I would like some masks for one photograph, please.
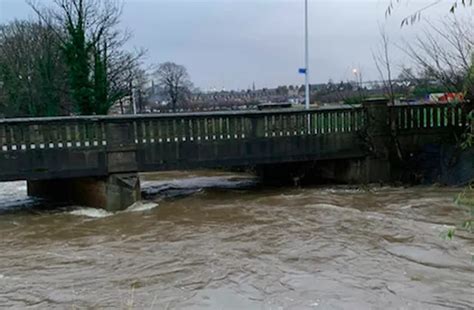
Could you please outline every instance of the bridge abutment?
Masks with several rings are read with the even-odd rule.
[[[137,173],[131,173],[127,174],[113,174],[106,177],[94,177],[32,181],[28,181],[27,186],[28,195],[31,196],[43,198],[54,201],[71,203],[91,207],[104,209],[108,211],[119,211],[125,209],[141,199],[140,181]]]

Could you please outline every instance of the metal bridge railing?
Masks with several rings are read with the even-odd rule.
[[[453,127],[464,127],[468,126],[468,121],[467,116],[469,112],[464,105],[459,104],[455,105],[439,104],[425,104],[421,105],[417,105],[395,106],[390,108],[395,110],[394,117],[395,117],[397,129],[402,130],[410,130],[414,129],[418,130],[423,129],[444,128]]]

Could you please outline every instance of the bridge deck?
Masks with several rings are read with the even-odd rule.
[[[207,167],[252,165],[268,163],[308,160],[348,158],[365,156],[366,152],[361,137],[368,123],[366,110],[360,106],[334,109],[317,109],[306,111],[285,110],[273,111],[190,113],[178,114],[123,116],[32,118],[0,120],[0,181],[28,179],[44,179],[86,176],[99,176],[117,172],[150,171]],[[412,134],[424,131],[432,133],[446,128],[466,126],[466,114],[462,108],[436,105],[389,107],[396,118],[397,128],[401,134]]]

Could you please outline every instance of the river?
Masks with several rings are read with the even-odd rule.
[[[27,197],[25,182],[0,183],[0,308],[29,309],[346,309],[471,309],[474,302],[474,265],[471,261],[471,254],[474,250],[474,237],[462,233],[451,241],[442,240],[439,235],[450,225],[455,225],[464,219],[464,211],[453,202],[459,189],[434,187],[308,187],[300,188],[263,186],[249,175],[219,172],[197,171],[143,175],[144,202],[116,214],[75,206],[54,206]]]

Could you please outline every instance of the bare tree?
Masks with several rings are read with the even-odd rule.
[[[377,50],[373,52],[373,56],[376,67],[378,71],[383,84],[384,91],[388,98],[391,105],[395,105],[395,98],[394,85],[392,75],[392,61],[390,53],[391,43],[388,35],[384,28],[380,26],[379,30],[380,36],[380,44]],[[393,109],[389,110],[390,131],[392,139],[393,144],[396,150],[398,158],[403,161],[403,155],[398,137],[396,124]]]
[[[160,64],[154,75],[155,75],[158,80],[158,84],[164,89],[165,89],[170,101],[173,111],[176,111],[177,104],[184,101],[187,94],[192,86],[189,75],[185,67],[171,62],[167,62]]]
[[[394,105],[395,96],[393,84],[392,73],[392,63],[390,53],[390,49],[391,45],[390,40],[384,28],[380,26],[379,30],[380,34],[380,44],[378,48],[372,53],[375,64],[378,72],[383,83],[385,92],[388,97],[391,104]]]
[[[430,2],[426,3],[421,7],[417,9],[412,13],[406,17],[402,19],[401,24],[402,26],[412,24],[420,20],[422,13],[431,8],[440,5],[445,4],[449,4],[449,10],[452,14],[460,7],[467,7],[473,5],[473,0],[431,0]],[[391,15],[395,10],[397,5],[403,2],[409,3],[411,0],[390,0],[385,14],[387,16]]]
[[[420,74],[425,78],[440,83],[448,91],[465,93],[465,98],[472,101],[474,99],[473,94],[474,76],[473,72],[474,44],[474,25],[472,19],[462,21],[452,18],[451,20],[443,21],[438,24],[429,23],[429,27],[424,32],[422,36],[417,36],[414,43],[405,42],[401,48],[412,60],[418,69]]]
[[[148,73],[143,69],[139,67],[132,68],[129,72],[129,92],[131,96],[133,102],[138,113],[143,113],[145,109],[145,102],[144,98],[146,90],[146,87],[148,83]]]

